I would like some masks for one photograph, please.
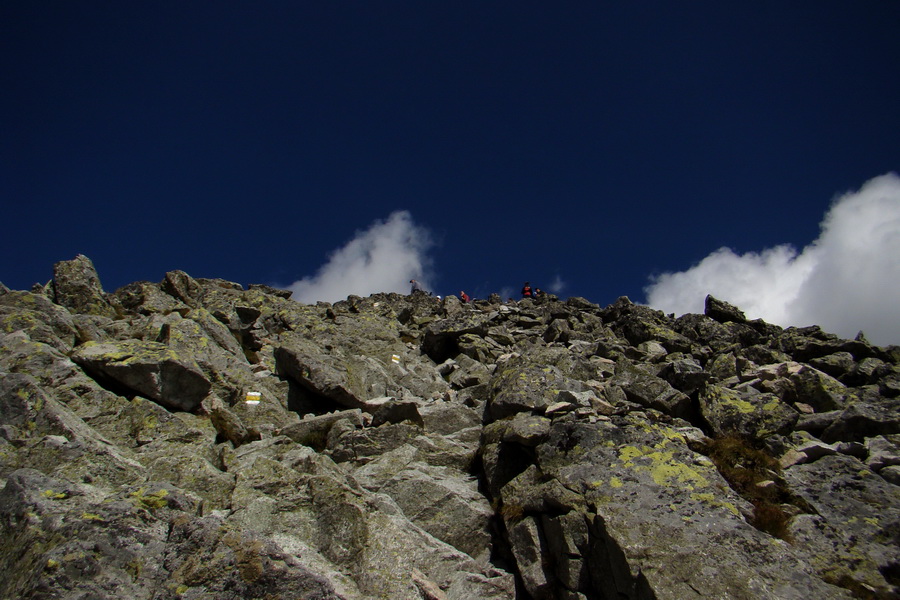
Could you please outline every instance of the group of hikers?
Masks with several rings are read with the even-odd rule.
[[[522,298],[530,298],[535,299],[543,295],[545,293],[539,288],[532,288],[529,281],[528,283],[526,280],[521,291]],[[419,282],[415,279],[410,279],[411,289],[410,294],[413,294],[417,292],[424,292],[424,291]],[[469,303],[472,299],[465,291],[461,290],[459,293],[460,300],[464,303]]]
[[[523,286],[521,293],[523,298],[537,298],[543,295],[545,293],[539,288],[534,288],[533,290],[529,282],[526,281]]]

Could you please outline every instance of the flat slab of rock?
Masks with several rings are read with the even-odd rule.
[[[211,383],[192,359],[179,356],[165,344],[139,340],[128,340],[117,342],[89,342],[77,348],[71,356],[72,360],[93,375],[157,402],[168,408],[189,412],[197,408],[211,389]]]

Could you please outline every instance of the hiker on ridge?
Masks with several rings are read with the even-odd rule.
[[[418,291],[422,291],[421,285],[419,283],[416,279],[412,279],[410,280],[411,288],[410,295],[413,294]]]
[[[533,292],[529,282],[526,281],[523,287],[521,292],[523,298],[532,298],[533,296]]]

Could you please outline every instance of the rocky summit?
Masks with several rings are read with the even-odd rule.
[[[863,336],[843,340],[816,327],[783,328],[745,317],[739,309],[709,296],[704,313],[674,317],[621,298],[605,308],[580,298],[543,297],[503,303],[498,296],[465,304],[453,296],[379,294],[312,306],[293,301],[287,291],[171,272],[159,283],[136,282],[108,294],[88,257],[55,264],[53,280],[28,291],[0,290],[0,599],[74,599],[627,600],[899,598],[900,586],[900,347],[873,347]]]

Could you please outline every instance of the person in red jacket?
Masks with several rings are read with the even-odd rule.
[[[468,303],[470,300],[470,296],[465,293],[464,291],[460,291],[460,299],[461,299],[463,303]]]
[[[533,292],[529,282],[525,282],[525,283],[522,289],[522,297],[525,298],[532,298],[533,296]]]

